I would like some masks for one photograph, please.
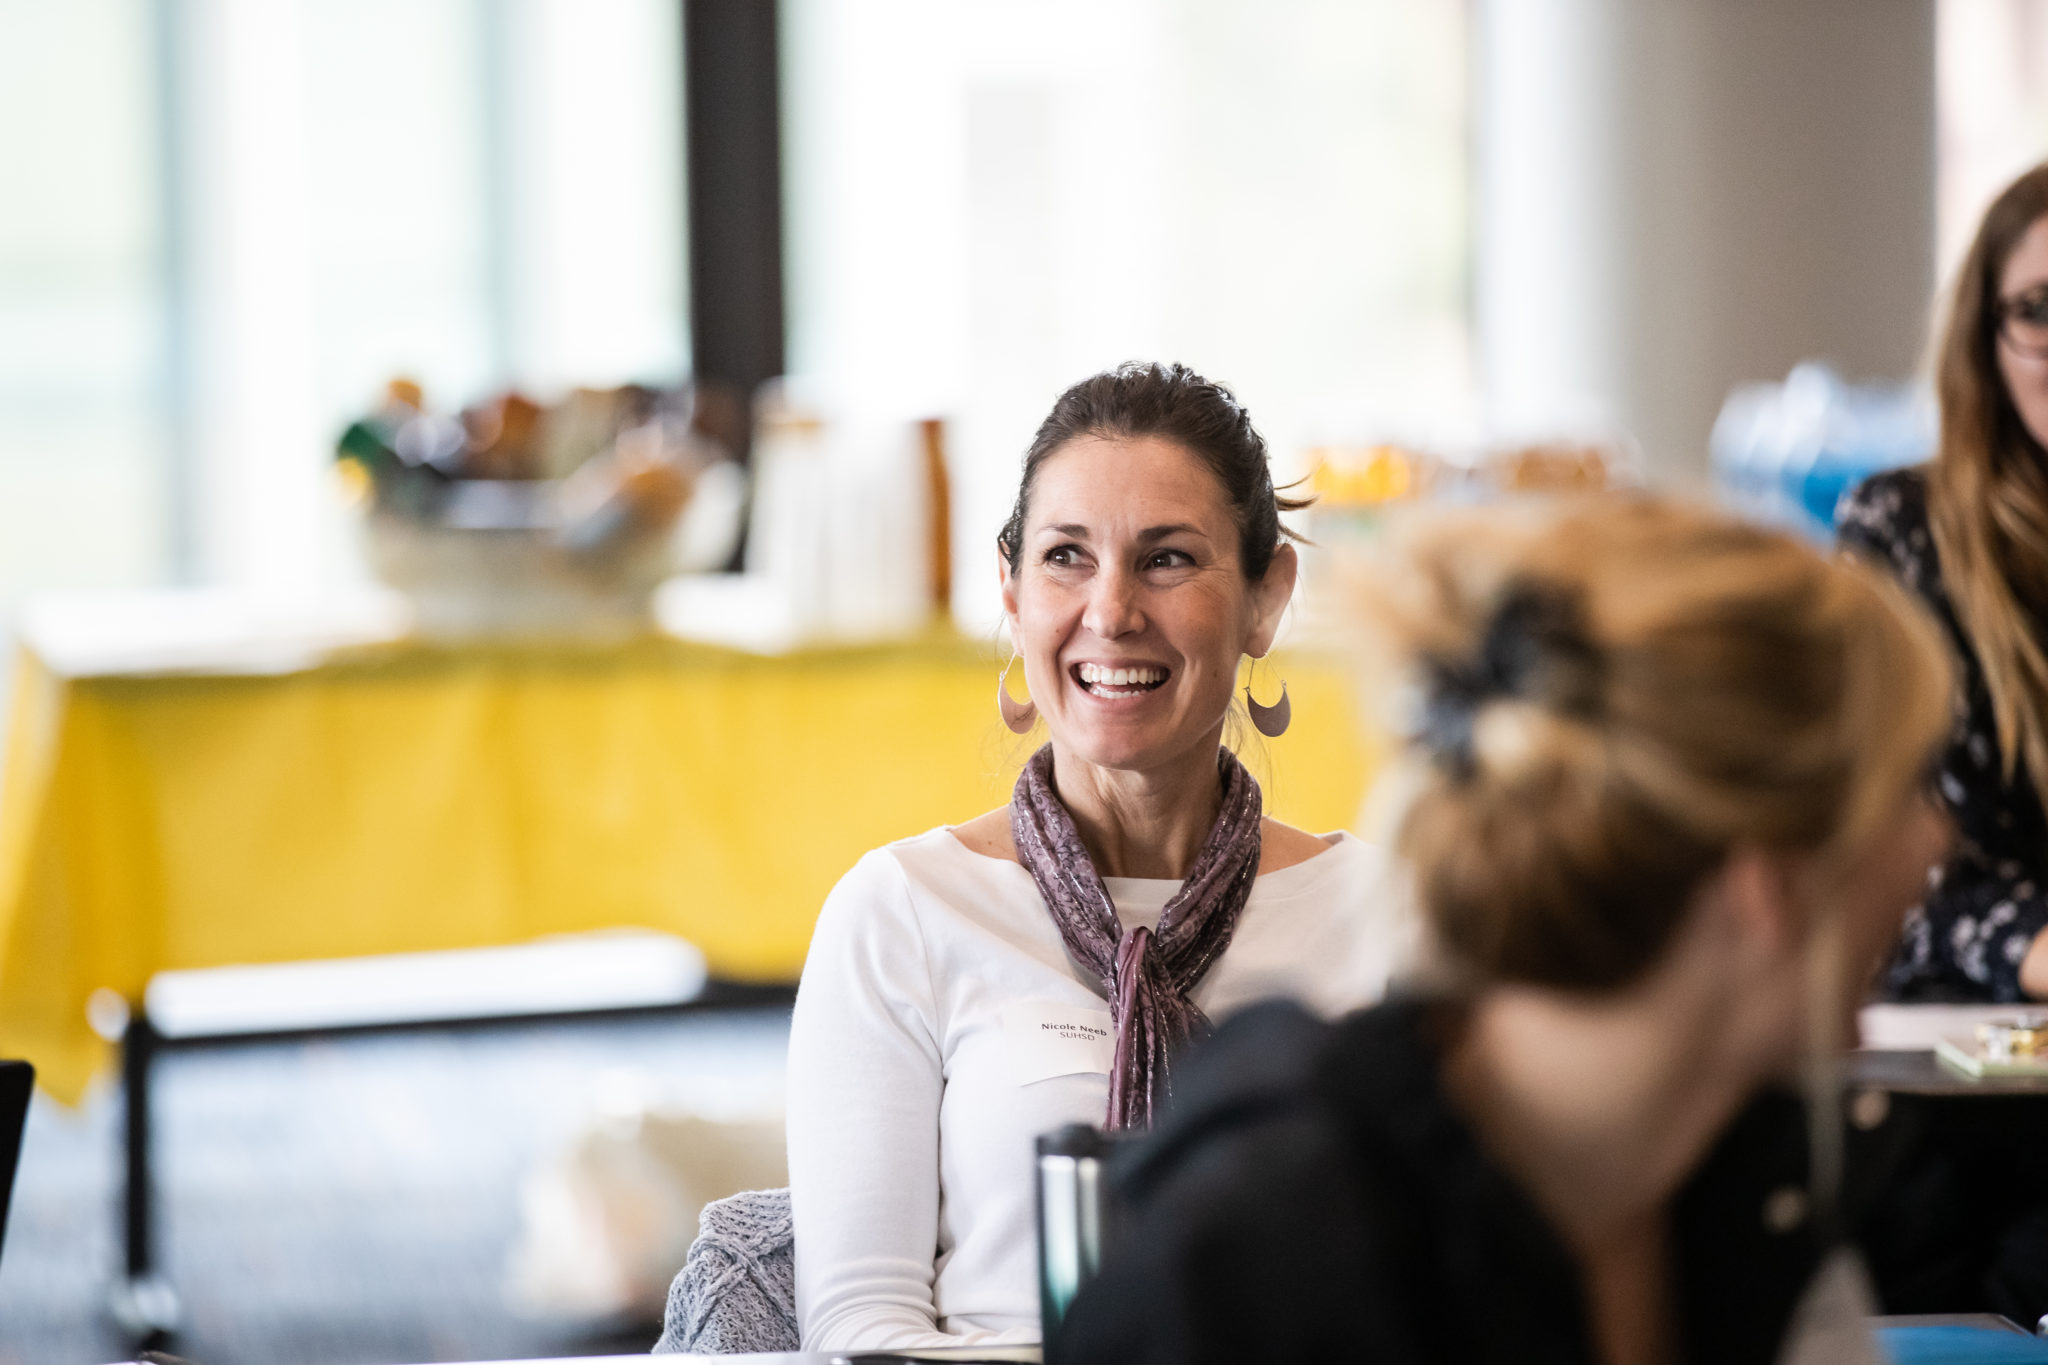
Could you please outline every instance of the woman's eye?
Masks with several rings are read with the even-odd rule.
[[[1082,561],[1080,548],[1072,545],[1059,545],[1048,550],[1043,557],[1043,562],[1048,565],[1058,567],[1074,567]]]
[[[1182,550],[1157,550],[1146,558],[1145,568],[1175,568],[1191,566],[1193,562],[1192,557]]]

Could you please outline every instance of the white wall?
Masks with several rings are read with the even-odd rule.
[[[1704,477],[1707,435],[1722,398],[1735,383],[1781,377],[1800,358],[1829,358],[1851,377],[1906,378],[1923,352],[1935,259],[1935,0],[1479,0],[1479,303],[1481,370],[1489,400],[1515,421],[1606,419],[1635,433],[1659,476],[1682,485]]]

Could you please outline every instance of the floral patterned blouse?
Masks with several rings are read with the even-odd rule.
[[[1925,469],[1911,468],[1877,474],[1848,494],[1837,514],[1840,545],[1889,571],[1930,606],[1954,646],[1963,681],[1955,724],[1937,766],[1938,793],[1956,825],[1957,839],[1948,859],[1932,871],[1922,903],[1908,914],[1901,943],[1884,980],[1885,997],[1897,1000],[1967,1000],[2011,1002],[2025,998],[2018,983],[2019,966],[2037,934],[2048,924],[2048,823],[2039,797],[2022,766],[2009,783],[2002,775],[1992,704],[1979,661],[1957,618],[1944,585],[1929,522]]]

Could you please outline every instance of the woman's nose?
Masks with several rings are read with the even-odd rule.
[[[1144,623],[1137,599],[1137,584],[1133,576],[1125,570],[1113,568],[1096,576],[1082,622],[1091,633],[1101,638],[1112,639],[1141,631]]]

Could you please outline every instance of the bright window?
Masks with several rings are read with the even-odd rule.
[[[1238,388],[1287,469],[1318,441],[1370,439],[1470,401],[1468,119],[1465,5],[1404,0],[1296,0],[1261,6],[1222,0],[1064,0],[961,4],[954,0],[783,0],[792,369],[821,407],[954,416],[955,542],[970,623],[994,613],[990,542],[1013,491],[1018,457],[1054,395],[1071,381],[1127,358],[1179,359]]]
[[[39,588],[191,580],[303,589],[356,571],[348,525],[326,476],[332,437],[397,372],[423,380],[435,402],[452,407],[509,382],[549,394],[569,385],[679,378],[686,364],[680,21],[675,0],[0,0],[0,584],[0,618],[22,593]]]
[[[154,49],[145,0],[0,0],[0,372],[0,616],[19,593],[38,586],[149,583],[170,573],[173,553],[161,219],[159,213],[160,150],[154,140]]]

